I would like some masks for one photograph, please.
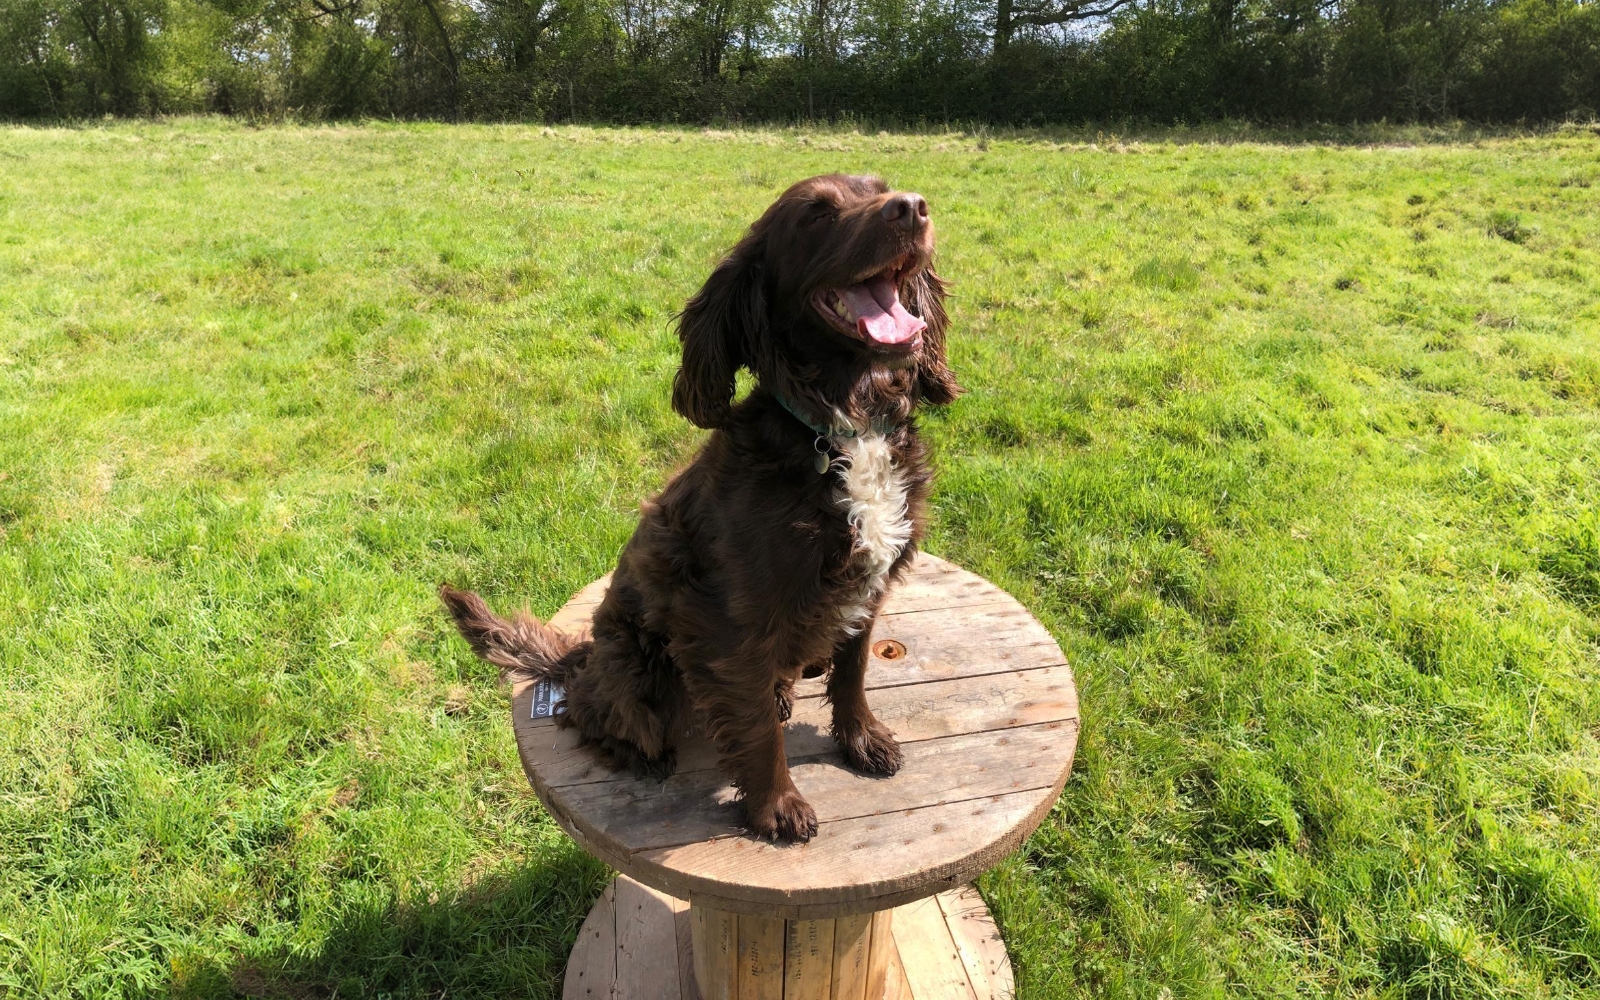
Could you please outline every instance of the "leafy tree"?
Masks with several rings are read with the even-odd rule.
[[[202,110],[329,117],[373,115],[638,121],[862,116],[902,120],[981,120],[1026,123],[1114,118],[1193,120],[1227,116],[1274,120],[1542,120],[1595,113],[1600,106],[1600,0],[0,0],[0,116],[47,117]]]

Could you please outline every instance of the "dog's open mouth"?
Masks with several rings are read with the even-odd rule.
[[[902,259],[854,284],[837,288],[823,289],[813,293],[813,305],[826,322],[841,332],[873,346],[898,349],[914,349],[927,325],[923,320],[906,310],[900,301],[899,293],[902,282],[912,269],[909,259]]]

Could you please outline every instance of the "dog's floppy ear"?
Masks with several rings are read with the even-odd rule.
[[[947,405],[964,392],[947,364],[945,337],[948,319],[944,306],[947,286],[930,265],[909,282],[906,289],[912,310],[927,324],[917,362],[918,391],[923,400],[933,405]]]
[[[753,231],[720,262],[701,289],[688,301],[678,320],[678,333],[683,346],[682,362],[673,386],[672,407],[697,426],[713,430],[726,422],[734,394],[737,369],[749,366],[757,339],[764,334],[767,318],[760,261],[761,236]]]

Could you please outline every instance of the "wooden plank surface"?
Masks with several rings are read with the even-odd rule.
[[[776,844],[741,835],[657,849],[620,853],[611,838],[587,836],[574,817],[564,815],[554,797],[548,800],[553,816],[585,847],[605,861],[680,897],[690,897],[724,909],[770,915],[825,917],[895,905],[973,878],[1020,844],[1043,817],[1059,793],[1076,739],[1076,720],[1058,730],[1068,758],[1055,786],[830,822],[806,845]]]
[[[911,992],[919,1000],[977,1000],[966,971],[937,899],[926,898],[898,908],[895,912],[893,932]]]
[[[677,960],[679,988],[681,1000],[703,1000],[695,978],[696,974],[693,947],[693,917],[687,901],[675,899],[674,927],[678,954]]]
[[[893,778],[866,777],[846,767],[829,732],[832,717],[818,681],[802,683],[784,739],[795,784],[816,810],[822,828],[805,846],[759,842],[742,831],[736,793],[709,742],[691,732],[680,739],[677,772],[664,783],[617,774],[598,762],[573,731],[530,718],[533,685],[523,680],[514,686],[515,731],[524,767],[552,815],[587,849],[616,868],[675,895],[751,915],[829,918],[929,895],[972,877],[1018,844],[1049,809],[1066,778],[1076,744],[1078,707],[1073,674],[1052,637],[1021,605],[987,581],[924,553],[888,599],[873,636],[898,640],[906,655],[869,659],[868,702],[901,743],[907,763]],[[552,621],[574,630],[584,627],[609,583],[603,578],[581,591]]]
[[[1016,600],[990,582],[925,553],[920,553],[910,567],[907,578],[890,592],[873,632],[872,642],[893,638],[907,645],[909,655],[894,661],[872,658],[867,683],[869,688],[1002,671],[1040,663],[1037,651],[1023,652],[1028,646],[1054,646],[1054,639]],[[602,599],[610,580],[609,574],[579,591],[549,622],[571,632],[586,631],[593,612]],[[820,679],[802,683],[802,693],[821,690]],[[974,629],[983,637],[982,649],[975,649],[972,640]],[[1058,655],[1045,663],[1065,663]]]
[[[726,970],[713,995],[721,1000],[760,1000],[768,995],[786,1000],[868,1000],[876,996],[904,1000],[1014,1000],[1011,967],[1000,935],[980,896],[969,884],[892,910],[831,919],[790,921],[784,933],[782,961],[751,966],[749,935],[767,938],[766,947],[775,946],[782,921],[760,921],[694,907],[620,876],[607,887],[590,912],[568,963],[564,1000],[702,1000],[692,967],[709,957],[708,968]],[[704,954],[691,949],[692,926],[709,921],[717,927]],[[661,954],[667,942],[674,942],[672,955]],[[871,947],[875,934],[887,947]],[[740,923],[747,939],[740,947]]]
[[[628,862],[674,895],[717,901],[715,905],[742,911],[780,912],[796,916],[824,916],[896,905],[968,881],[1017,847],[1053,804],[1055,794],[1048,788],[831,823],[830,848],[806,854],[813,845],[785,845],[752,838],[736,838],[640,852]]]
[[[868,692],[868,702],[877,717],[903,745],[944,737],[983,733],[1076,719],[1079,713],[1071,668],[1059,665]],[[650,783],[618,774],[580,745],[580,735],[571,728],[531,725],[518,731],[519,751],[541,790],[595,782],[623,781],[643,786]],[[831,708],[820,698],[798,698],[785,731],[785,752],[791,767],[815,758],[839,760],[837,745],[830,734]],[[705,738],[690,734],[679,747],[674,779],[700,771],[720,770],[720,759],[714,747]],[[522,711],[528,708],[530,684],[513,699]],[[879,792],[893,788],[891,780]]]
[[[918,808],[1024,790],[1053,788],[1061,770],[1054,751],[1076,722],[1066,721],[903,744],[905,763],[889,795],[884,778],[864,775],[845,767],[835,751],[819,759],[791,763],[791,775],[823,823],[903,809]],[[639,851],[744,834],[735,790],[720,768],[678,774],[661,783],[616,779],[557,788],[562,807],[580,816],[586,828]],[[818,847],[825,847],[819,830]]]
[[[631,1000],[680,1000],[681,988],[677,965],[678,948],[675,909],[681,902],[631,879],[616,879],[614,901],[615,923],[616,972],[614,992],[616,997]]]
[[[738,976],[737,917],[731,913],[704,907],[691,907],[691,917],[693,958],[697,980],[700,985],[703,1000],[738,1000],[737,984]]]
[[[584,921],[569,957],[563,992],[563,1000],[608,1000],[612,997],[616,971],[615,898],[617,883],[615,878],[605,889]]]
[[[1051,635],[1030,617],[1024,622],[1016,618],[1020,605],[1002,615],[986,613],[992,620],[975,619],[965,627],[949,627],[947,613],[922,612],[896,619],[894,627],[880,622],[873,628],[872,643],[891,638],[905,646],[906,655],[893,660],[870,656],[865,683],[873,707],[887,698],[872,699],[870,692],[929,682],[953,680],[1065,665],[1065,660]],[[797,711],[803,711],[807,700],[821,701],[825,682],[821,677],[802,681],[796,685]],[[523,720],[522,727],[554,725],[554,717],[538,720]]]
[[[865,989],[873,916],[870,912],[834,918],[835,932],[831,994],[834,1000],[867,1000]]]
[[[884,613],[891,614],[940,608],[948,609],[974,606],[999,601],[1011,601],[1011,596],[981,576],[969,573],[938,557],[922,552],[916,556],[903,578],[891,591],[885,602]]]
[[[609,585],[612,575],[608,573],[580,590],[555,614],[550,617],[547,623],[565,631],[577,633],[586,631],[594,609],[600,604]]]
[[[884,995],[885,1000],[915,1000],[905,974],[904,969],[897,950],[892,955]]]
[[[939,894],[936,898],[943,912],[953,940],[959,950],[975,993],[980,997],[988,996],[1000,1000],[1013,1000],[1015,989],[1013,972],[1007,951],[996,924],[976,889],[969,885],[954,891]]]
[[[885,909],[871,913],[870,941],[868,951],[868,967],[865,994],[867,1000],[890,993],[890,981],[898,956],[892,945],[892,933],[893,911]],[[890,947],[883,947],[886,940]]]
[[[780,918],[763,918],[740,914],[737,920],[738,932],[738,1000],[783,1000],[783,977],[785,941],[785,921]]]
[[[787,922],[784,967],[784,985],[783,1000],[831,1000],[835,927],[834,918],[811,920],[796,920]]]

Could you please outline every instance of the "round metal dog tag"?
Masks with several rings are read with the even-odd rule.
[[[831,447],[827,438],[819,434],[814,440],[813,445],[816,455],[814,461],[814,468],[818,474],[826,474],[831,463]]]

